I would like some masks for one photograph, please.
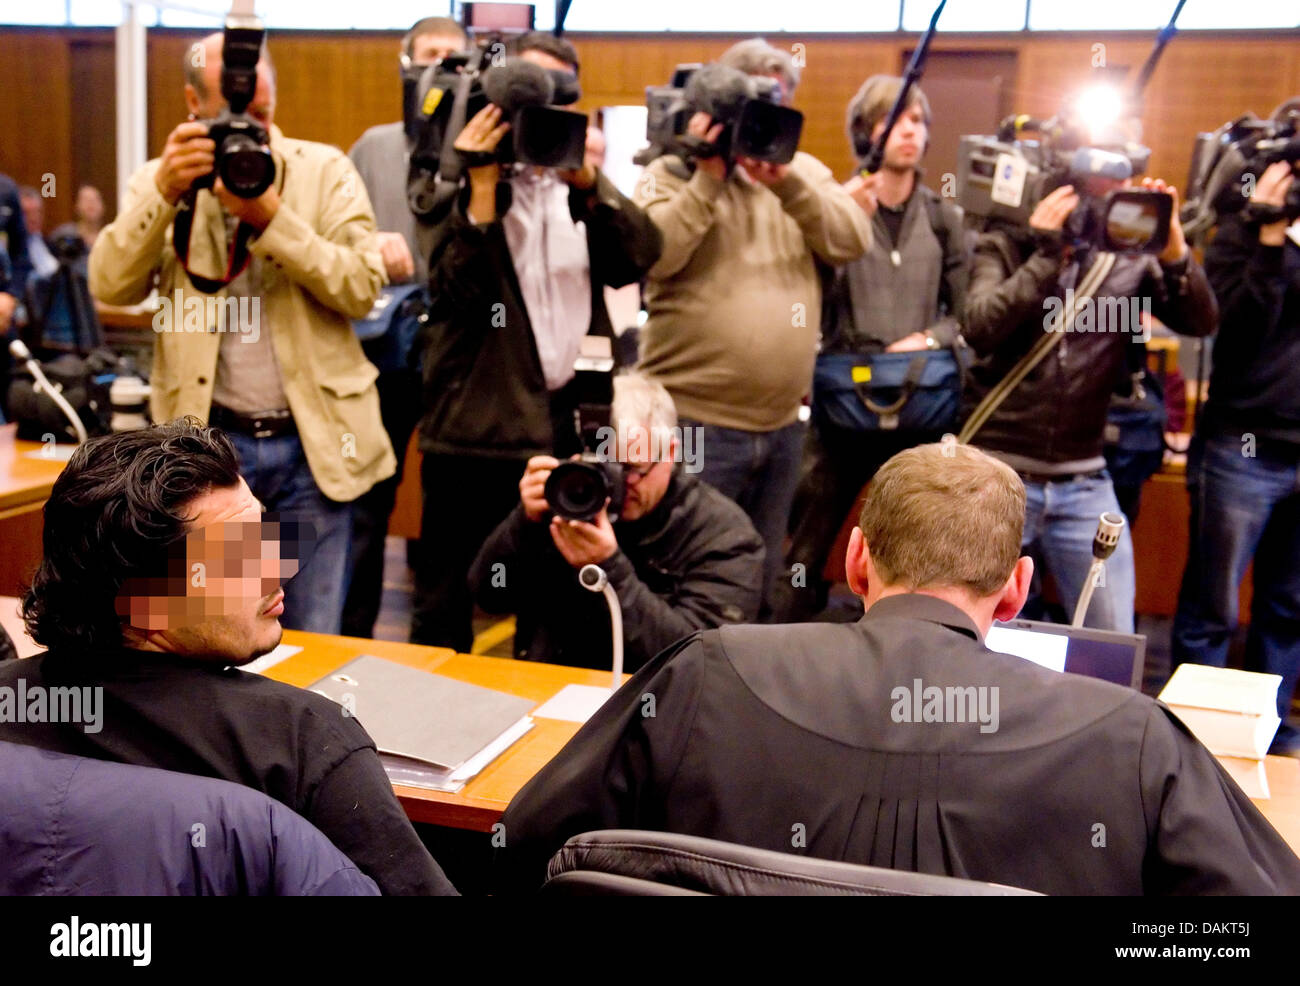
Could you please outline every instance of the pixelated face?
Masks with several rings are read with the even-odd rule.
[[[228,664],[246,663],[274,648],[280,640],[284,593],[280,586],[297,572],[297,557],[311,534],[294,521],[266,513],[242,479],[237,486],[211,490],[190,504],[191,527],[184,541],[177,545],[169,561],[167,578],[143,591],[134,591],[118,603],[130,626],[149,633],[152,642],[172,652]]]

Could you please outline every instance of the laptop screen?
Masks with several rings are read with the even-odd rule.
[[[1145,636],[1127,634],[1025,620],[1013,620],[1006,623],[994,623],[984,642],[989,649],[1030,660],[1052,670],[1080,674],[1136,689],[1141,687],[1144,667]]]

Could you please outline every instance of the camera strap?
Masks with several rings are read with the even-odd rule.
[[[1096,255],[1073,295],[1072,304],[1063,305],[1054,315],[1044,334],[1000,382],[996,384],[972,412],[958,436],[958,441],[964,444],[969,442],[1010,394],[1057,345],[1073,322],[1079,309],[1089,301],[1109,275],[1116,260],[1115,253],[1101,252]]]
[[[178,209],[174,222],[173,247],[182,268],[191,282],[201,291],[208,294],[214,294],[237,278],[248,266],[251,260],[250,242],[257,229],[241,220],[228,248],[226,273],[223,279],[213,279],[192,272],[188,266],[188,261],[197,194],[197,189],[190,189],[178,200]]]

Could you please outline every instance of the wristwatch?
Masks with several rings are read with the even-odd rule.
[[[924,334],[926,342],[926,348],[929,350],[937,350],[942,348],[941,344],[931,331],[926,330]]]

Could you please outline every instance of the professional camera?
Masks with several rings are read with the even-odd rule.
[[[741,156],[778,164],[789,163],[797,150],[804,118],[799,111],[781,105],[782,93],[779,83],[769,78],[749,75],[724,64],[713,63],[705,65],[685,64],[677,66],[669,86],[647,87],[647,136],[650,146],[637,154],[635,161],[643,164],[665,153],[702,157],[722,156],[729,164]],[[700,111],[725,126],[716,143],[710,143],[685,132],[691,116]]]
[[[484,51],[454,54],[424,69],[409,105],[414,118],[408,122],[408,131],[416,135],[412,158],[432,170],[437,168],[444,141],[458,136],[448,132],[458,91],[465,89],[464,121],[468,121],[488,103],[496,104],[511,127],[493,156],[496,161],[565,169],[581,168],[585,155],[587,121],[584,114],[555,107],[575,103],[581,94],[574,74],[544,69],[532,62],[513,56],[482,70]]]
[[[598,515],[608,499],[608,514],[611,521],[619,519],[625,496],[625,467],[609,454],[612,411],[614,359],[610,339],[588,335],[574,366],[574,376],[570,385],[575,403],[574,424],[577,439],[583,450],[579,460],[562,462],[549,476],[544,488],[544,495],[553,512],[561,517],[590,522]]]
[[[216,118],[200,121],[207,126],[209,138],[216,144],[214,171],[193,181],[193,189],[212,188],[218,175],[229,192],[250,200],[259,197],[271,186],[275,177],[275,165],[269,149],[268,130],[245,112],[255,95],[257,80],[257,66],[265,32],[260,19],[252,16],[231,14],[225,21],[222,60],[221,91],[228,104]]]
[[[1295,171],[1300,163],[1300,100],[1292,100],[1277,108],[1270,119],[1264,121],[1249,113],[1211,132],[1199,134],[1194,145],[1184,212],[1184,226],[1189,236],[1207,232],[1220,215],[1232,213],[1246,207],[1255,185],[1264,170],[1277,161],[1289,161]],[[1250,219],[1264,223],[1300,218],[1300,179],[1292,185],[1281,208],[1250,205]]]
[[[1071,115],[1063,114],[1042,122],[1018,115],[1004,119],[996,136],[964,136],[959,143],[958,202],[970,216],[1027,226],[1033,211],[1045,196],[1062,185],[1071,184],[1082,201],[1065,223],[1063,234],[1072,246],[1118,252],[1160,253],[1167,243],[1172,215],[1173,198],[1166,193],[1140,189],[1118,189],[1101,196],[1088,191],[1090,180],[1124,181],[1145,170],[1151,152],[1144,146],[1115,139],[1092,147],[1086,140],[1083,125]],[[1038,132],[1039,140],[1021,139],[1025,131]]]

